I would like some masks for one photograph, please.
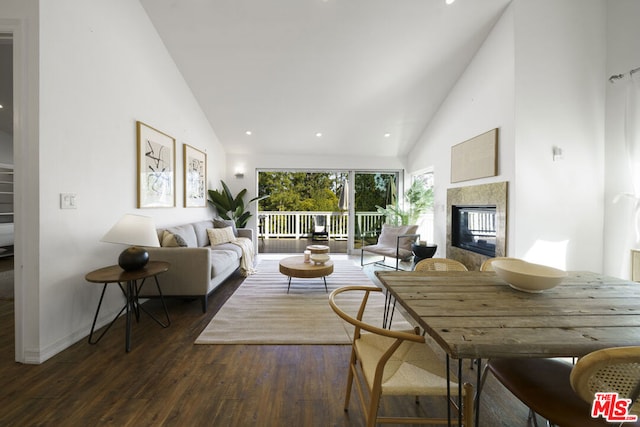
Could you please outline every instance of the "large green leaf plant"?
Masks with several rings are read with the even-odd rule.
[[[432,188],[428,187],[420,180],[416,180],[404,194],[405,206],[408,206],[408,209],[403,209],[396,205],[388,205],[384,208],[380,206],[376,205],[377,211],[385,216],[387,224],[398,225],[406,225],[417,224],[421,216],[432,208],[433,204],[433,192]]]
[[[245,206],[244,198],[248,190],[242,189],[235,197],[225,182],[221,180],[222,187],[222,191],[216,190],[208,190],[209,201],[216,209],[221,218],[229,220],[233,220],[237,228],[244,228],[252,215],[246,207],[251,203],[268,197],[269,196],[253,197]]]

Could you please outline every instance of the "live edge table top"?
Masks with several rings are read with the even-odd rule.
[[[329,260],[322,264],[316,264],[313,262],[304,262],[304,256],[292,256],[280,260],[279,265],[279,272],[290,277],[303,278],[316,278],[328,276],[333,272],[333,261]]]
[[[562,357],[581,356],[601,348],[640,345],[640,284],[633,282],[586,272],[570,272],[560,285],[540,293],[527,293],[513,289],[492,272],[397,272],[377,271],[376,275],[397,301],[440,346],[453,358],[537,357]]]

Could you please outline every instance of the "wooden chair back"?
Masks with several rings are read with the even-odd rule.
[[[447,424],[447,418],[440,418],[381,416],[378,412],[381,396],[386,393],[397,395],[411,396],[413,401],[418,395],[447,396],[447,375],[444,361],[426,343],[425,337],[414,331],[399,331],[380,328],[363,321],[364,312],[371,293],[382,292],[382,289],[374,286],[346,286],[332,291],[329,297],[329,303],[334,312],[341,318],[355,327],[345,401],[344,410],[348,410],[352,384],[355,384],[363,411],[366,415],[366,427],[374,427],[377,423],[430,424]],[[473,388],[469,383],[465,383],[462,388],[460,421],[467,427],[473,426]],[[341,309],[335,298],[342,292],[364,291],[363,298],[355,317]],[[451,393],[457,395],[456,384],[452,383]],[[386,369],[388,361],[391,368]],[[450,404],[456,403],[451,399]],[[453,382],[457,380],[451,376]]]
[[[468,271],[465,265],[455,260],[444,258],[429,258],[422,260],[415,265],[414,271]]]
[[[628,412],[640,416],[640,402],[638,398],[640,394],[640,346],[625,347],[609,348],[595,351],[579,359],[571,372],[570,378],[571,386],[578,395],[589,404],[593,403],[595,393],[602,392],[617,392],[620,398],[627,398],[633,400]]]

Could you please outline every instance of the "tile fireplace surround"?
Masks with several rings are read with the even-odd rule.
[[[447,190],[447,234],[446,257],[460,261],[470,270],[479,270],[480,266],[484,260],[490,257],[456,247],[451,246],[452,222],[452,206],[469,205],[496,205],[496,257],[502,256],[506,256],[507,206],[507,182],[495,183],[471,186],[451,188]]]

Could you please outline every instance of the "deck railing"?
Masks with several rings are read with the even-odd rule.
[[[347,238],[349,228],[347,212],[337,212],[277,211],[259,211],[258,216],[258,236],[266,239],[282,237],[295,238],[306,238],[312,235],[318,217],[323,217],[330,238]],[[382,214],[375,212],[359,212],[355,214],[356,226],[356,234],[366,231],[379,229],[384,219]]]

